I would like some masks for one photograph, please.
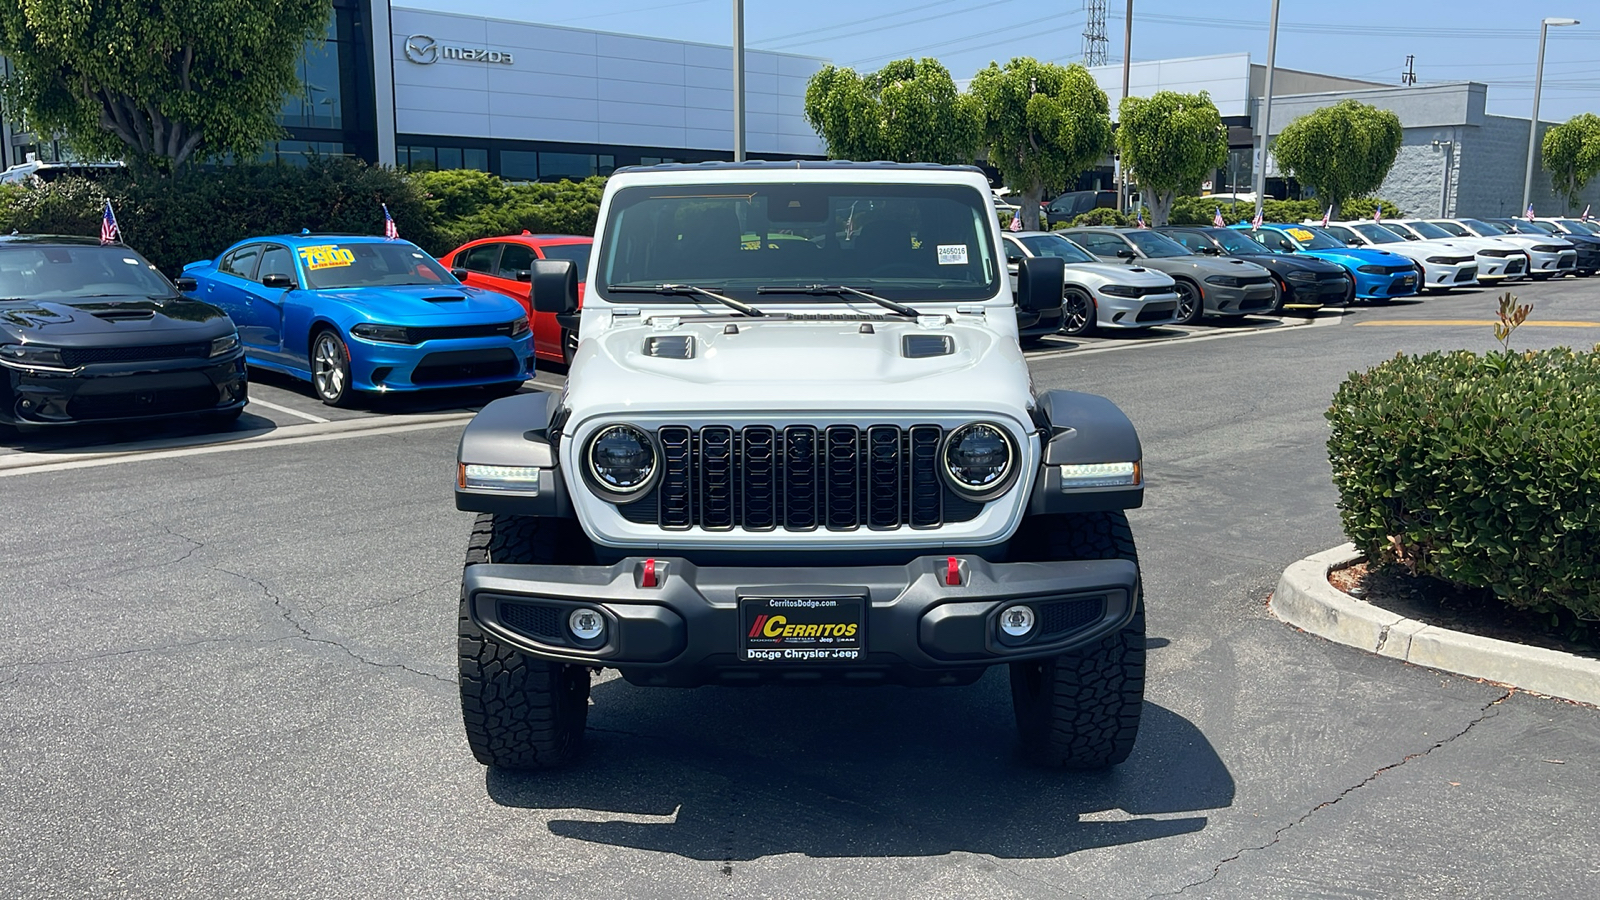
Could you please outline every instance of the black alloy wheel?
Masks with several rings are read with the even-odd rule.
[[[1203,296],[1200,289],[1194,282],[1181,278],[1176,280],[1175,291],[1179,294],[1179,299],[1175,324],[1184,325],[1194,324],[1199,321],[1203,314],[1204,308]]]
[[[1073,337],[1085,336],[1094,332],[1097,324],[1097,309],[1095,301],[1088,291],[1075,286],[1066,286],[1063,292],[1063,300],[1061,333]]]

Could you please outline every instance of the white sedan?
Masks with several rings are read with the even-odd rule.
[[[1529,274],[1536,280],[1543,280],[1562,275],[1575,268],[1577,253],[1571,242],[1552,236],[1548,237],[1513,233],[1499,225],[1472,218],[1427,220],[1453,235],[1501,238],[1522,247],[1529,253]]]
[[[1419,219],[1383,220],[1382,225],[1409,241],[1442,241],[1471,250],[1475,253],[1478,268],[1477,279],[1480,285],[1527,277],[1528,258],[1524,249],[1514,243],[1498,238],[1454,235],[1433,223]]]
[[[1338,223],[1325,226],[1326,231],[1351,246],[1388,251],[1408,258],[1418,265],[1422,272],[1421,291],[1448,290],[1453,287],[1473,285],[1477,280],[1476,252],[1464,247],[1454,246],[1442,241],[1409,241],[1375,222],[1364,220]]]
[[[1176,321],[1180,299],[1173,279],[1165,274],[1145,267],[1104,263],[1062,235],[1047,232],[1026,231],[1003,234],[1015,289],[1016,265],[1022,257],[1059,257],[1066,263],[1063,299],[1063,333],[1073,336],[1089,334],[1098,329],[1139,329],[1172,324]]]

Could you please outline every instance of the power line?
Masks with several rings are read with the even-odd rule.
[[[924,12],[928,9],[950,4],[959,0],[935,0],[935,1],[864,18],[793,33],[760,39],[748,43],[753,44],[763,44],[788,41],[795,38],[848,28],[858,25],[909,14]]]
[[[920,25],[926,22],[959,15],[963,15],[980,10],[1015,2],[1015,0],[990,0],[986,2],[933,15],[923,16],[913,21],[887,24],[872,28],[853,31],[847,36],[851,38],[916,25]],[[768,47],[765,49],[784,49],[801,46],[823,40],[837,39],[843,36],[820,38],[809,38],[797,41],[786,41]]]
[[[876,55],[851,62],[852,66],[883,59],[900,58],[929,50],[940,49],[952,45],[1005,33],[1026,29],[1029,37],[1051,34],[1082,27],[1076,22],[1047,29],[1036,29],[1037,19],[987,31],[900,51]],[[978,46],[962,48],[950,51],[955,54],[971,52],[1005,44],[1016,40],[1014,35],[1001,40]]]

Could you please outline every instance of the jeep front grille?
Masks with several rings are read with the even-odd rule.
[[[647,496],[618,508],[629,521],[677,530],[699,527],[708,530],[791,531],[872,529],[929,528],[974,518],[983,505],[957,496],[946,488],[936,468],[944,430],[937,425],[875,425],[864,428],[849,425],[777,427],[708,425],[698,429],[671,424],[656,431],[662,455],[661,481]]]

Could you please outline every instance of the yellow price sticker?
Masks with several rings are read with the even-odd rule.
[[[1314,239],[1314,234],[1308,230],[1301,228],[1291,228],[1286,231],[1294,239],[1300,241],[1308,241]]]
[[[309,271],[335,267],[348,267],[354,263],[355,257],[351,250],[333,245],[319,245],[300,248],[298,252]]]

